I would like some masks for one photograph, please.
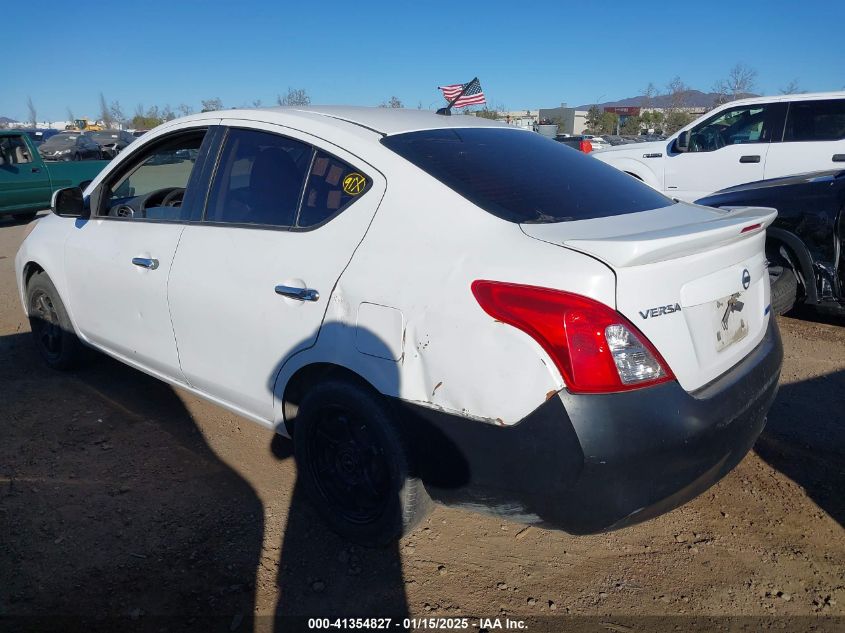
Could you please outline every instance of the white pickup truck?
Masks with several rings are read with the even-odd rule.
[[[814,171],[845,168],[845,92],[824,93],[759,97],[731,102],[712,110],[664,141],[624,145],[596,151],[593,156],[639,179],[672,197],[685,201],[693,201],[721,189],[749,182]]]

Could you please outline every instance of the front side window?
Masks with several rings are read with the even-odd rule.
[[[9,165],[24,164],[32,162],[32,158],[29,150],[24,140],[21,136],[6,136],[0,138],[0,165]]]
[[[533,132],[495,128],[456,128],[419,131],[387,136],[380,142],[481,208],[500,218],[516,223],[550,223],[581,220],[627,214],[670,206],[674,201],[629,175],[578,151]]]
[[[110,181],[104,185],[100,215],[136,219],[168,220],[172,221],[185,220],[182,208],[182,202],[198,152],[206,133],[204,129],[175,134],[155,143],[136,157]]]
[[[835,100],[824,100],[790,103],[783,141],[820,141],[845,139],[845,98]]]
[[[294,226],[306,175],[312,160],[312,147],[305,143],[275,134],[256,130],[231,129],[228,134],[218,163],[205,214],[205,221],[283,227]]]
[[[694,152],[705,152],[714,151],[729,145],[770,142],[771,136],[769,119],[771,106],[765,105],[738,106],[726,110],[693,129],[690,136],[689,151]]]

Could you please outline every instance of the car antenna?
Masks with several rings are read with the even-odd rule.
[[[440,115],[449,116],[451,115],[451,109],[458,100],[465,94],[468,89],[478,82],[478,78],[476,77],[469,82],[464,85],[460,93],[453,99],[444,107],[437,110],[436,114]]]

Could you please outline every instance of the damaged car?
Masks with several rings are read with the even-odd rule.
[[[63,189],[54,196],[51,213],[32,226],[15,259],[17,282],[38,351],[51,368],[71,369],[91,347],[293,439],[299,480],[328,525],[351,541],[374,546],[392,543],[419,523],[434,501],[580,534],[609,530],[649,519],[682,504],[713,485],[743,458],[761,431],[777,388],[783,353],[770,299],[764,232],[777,215],[771,208],[714,209],[674,201],[628,175],[540,135],[485,119],[400,109],[312,106],[202,113],[164,123],[122,151],[86,189]]]
[[[786,314],[797,304],[802,304],[822,312],[841,314],[845,313],[845,257],[842,250],[845,243],[845,169],[804,174],[755,182],[722,190],[696,202],[713,207],[730,207],[754,205],[772,207],[778,209],[778,217],[767,231],[766,245],[772,288],[772,307],[777,314]]]

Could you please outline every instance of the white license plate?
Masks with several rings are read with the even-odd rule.
[[[715,346],[717,351],[721,351],[745,337],[748,333],[748,311],[745,300],[744,293],[735,293],[717,300],[713,304],[713,319]]]

